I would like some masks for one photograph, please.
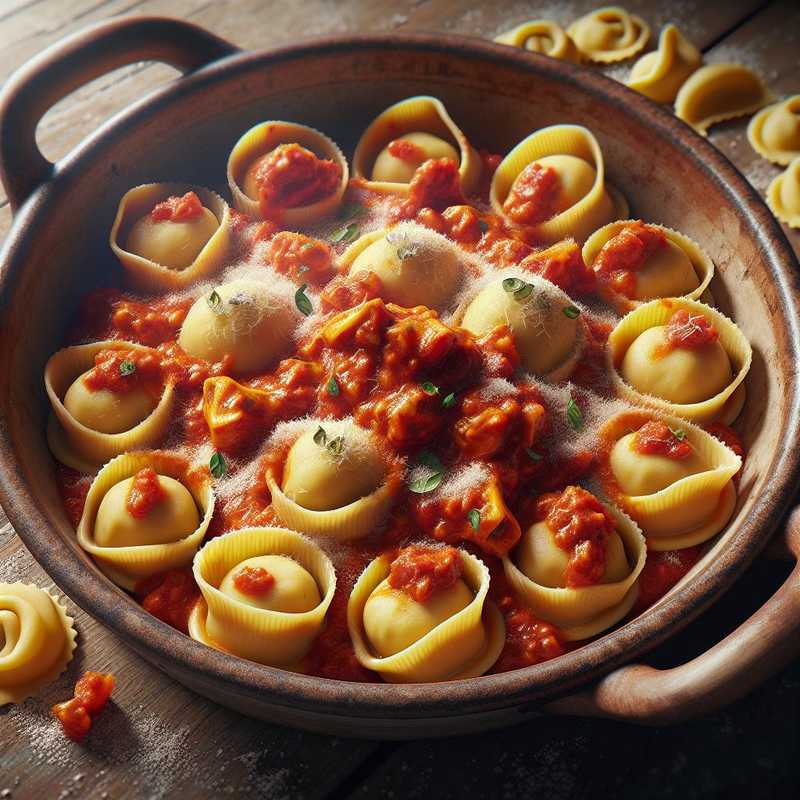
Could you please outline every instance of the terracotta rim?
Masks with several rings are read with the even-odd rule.
[[[688,623],[714,601],[735,581],[770,537],[793,496],[800,476],[800,451],[790,447],[775,456],[770,468],[776,477],[756,499],[750,516],[740,525],[710,571],[700,575],[662,605],[600,639],[552,661],[508,673],[446,683],[416,685],[354,684],[288,673],[228,656],[194,642],[143,611],[97,572],[89,569],[76,552],[60,544],[54,549],[48,521],[19,470],[5,420],[0,417],[0,500],[23,541],[57,584],[79,605],[155,662],[192,673],[195,683],[220,688],[245,700],[256,691],[275,704],[335,715],[345,711],[350,716],[412,718],[427,716],[457,716],[533,702],[546,695],[549,700],[603,674],[656,646]],[[719,186],[760,245],[778,289],[784,318],[789,322],[792,360],[800,364],[800,318],[795,308],[800,291],[795,258],[781,230],[760,197],[739,172],[718,150],[670,113],[606,76],[562,61],[469,37],[418,35],[365,35],[323,38],[265,52],[233,54],[176,81],[144,98],[100,127],[54,169],[52,179],[37,190],[19,210],[0,257],[0,315],[25,260],[37,222],[56,201],[62,186],[81,179],[81,165],[96,158],[129,127],[156,113],[179,94],[198,93],[219,79],[251,71],[254,67],[338,52],[377,51],[400,48],[449,54],[509,65],[533,75],[542,75],[596,95],[618,114],[636,119],[685,154]],[[800,429],[800,395],[795,374],[788,376],[786,392],[790,400],[790,415],[786,422],[786,440],[796,440]],[[769,519],[769,524],[757,524],[757,518]]]

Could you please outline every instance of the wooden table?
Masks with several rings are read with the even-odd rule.
[[[746,795],[797,796],[800,789],[800,663],[795,663],[750,696],[725,711],[693,723],[667,729],[640,729],[607,721],[543,718],[509,730],[455,740],[399,744],[324,738],[249,720],[193,695],[130,653],[115,637],[70,603],[80,634],[79,653],[67,673],[39,699],[0,710],[0,798],[247,797],[522,797],[693,797]],[[0,4],[0,81],[48,44],[91,23],[122,14],[163,14],[185,17],[247,48],[265,48],[315,34],[391,30],[438,30],[490,37],[527,18],[550,17],[565,23],[601,4],[592,0],[538,4],[522,2],[482,5],[461,0],[352,0],[346,3],[312,0],[263,3],[256,0],[4,0]],[[661,2],[627,1],[627,8],[644,16],[656,33],[665,22],[675,22],[705,53],[709,61],[738,60],[759,70],[778,96],[800,91],[800,3],[751,0]],[[102,120],[176,74],[162,65],[137,64],[120,70],[75,92],[48,113],[39,127],[39,142],[50,159],[64,155]],[[785,565],[761,559],[730,596],[650,659],[659,667],[681,662],[729,631],[767,598],[789,570]],[[112,671],[118,679],[114,705],[103,714],[85,747],[63,740],[47,715],[48,704],[67,697],[78,674],[85,669]],[[762,192],[778,170],[753,153],[744,136],[745,120],[716,127],[710,137]],[[0,581],[20,579],[50,588],[53,584],[28,553],[0,511]],[[8,204],[0,193],[0,238],[11,226]],[[627,74],[627,64],[608,70],[616,78]],[[800,233],[786,230],[800,254]]]

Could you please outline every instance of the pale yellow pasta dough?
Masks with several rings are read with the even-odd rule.
[[[249,606],[285,613],[302,613],[310,611],[318,606],[321,601],[319,587],[311,574],[292,558],[282,555],[262,555],[248,558],[231,569],[221,581],[219,589],[223,594]],[[264,569],[276,580],[270,589],[262,594],[256,595],[241,592],[235,585],[235,579],[239,572],[248,567],[252,569]]]
[[[118,482],[105,494],[98,508],[94,529],[94,543],[101,547],[126,547],[172,543],[184,539],[197,529],[200,523],[200,516],[195,502],[191,494],[183,484],[169,476],[159,475],[158,479],[165,495],[142,519],[134,516],[126,509],[126,501],[134,481],[133,477]]]
[[[531,277],[534,289],[527,297],[520,299],[505,289],[501,280],[494,281],[481,290],[466,308],[460,326],[480,337],[501,325],[509,325],[523,365],[528,370],[538,375],[546,375],[565,363],[576,349],[578,342],[578,320],[565,314],[564,309],[571,305],[570,298],[549,282]]]
[[[629,433],[619,439],[611,449],[609,457],[611,469],[618,486],[623,493],[630,496],[642,496],[657,493],[685,477],[702,472],[709,468],[693,446],[691,455],[681,459],[677,459],[657,454],[644,454],[635,449],[635,433]]]
[[[636,272],[636,284],[635,299],[644,301],[658,298],[683,296],[690,293],[699,286],[700,281],[689,257],[685,251],[668,238],[664,246],[657,249]]]
[[[666,344],[666,326],[655,326],[644,331],[635,339],[626,352],[621,365],[621,374],[625,381],[638,391],[675,403],[686,404],[695,403],[710,399],[725,388],[733,379],[730,358],[719,340],[695,349],[677,347],[666,352],[659,352]]]
[[[793,158],[800,157],[800,95],[794,95],[781,102],[768,107],[759,112],[749,123],[747,133],[750,143],[758,153],[774,163],[788,165]]]
[[[174,221],[168,220],[154,222],[149,214],[141,217],[132,227],[124,245],[126,250],[160,265],[179,270],[189,267],[219,227],[219,219],[207,208],[203,207],[201,215],[189,220]]]
[[[373,271],[381,281],[381,295],[383,299],[406,307],[424,305],[434,308],[444,305],[453,298],[462,280],[463,270],[457,246],[439,234],[411,225],[401,225],[365,248],[353,262],[350,273],[354,275],[361,272]]]
[[[438,590],[423,602],[418,602],[404,591],[393,589],[388,583],[388,579],[384,579],[373,591],[366,602],[363,613],[364,630],[371,646],[378,655],[385,658],[400,652],[420,639],[440,624],[468,606],[472,602],[474,595],[461,578],[451,587]]]
[[[123,392],[114,392],[108,389],[92,390],[87,386],[84,380],[91,370],[81,375],[71,384],[64,397],[63,404],[72,417],[87,428],[106,434],[115,434],[130,430],[151,414],[160,400],[139,387]]]
[[[767,201],[771,209],[779,219],[794,228],[800,228],[800,156],[792,161],[788,168],[774,179],[769,186],[767,194]]]
[[[454,146],[445,140],[432,134],[423,132],[409,132],[397,138],[410,143],[420,151],[407,158],[398,158],[390,153],[389,143],[382,149],[376,158],[372,168],[371,180],[403,183],[409,183],[418,167],[426,160],[446,158],[458,163],[460,159],[459,153]]]
[[[371,434],[350,420],[331,420],[309,427],[291,447],[284,468],[282,490],[287,497],[304,508],[316,511],[326,511],[342,508],[372,493],[382,484],[386,473],[386,464]]]
[[[234,375],[265,370],[288,345],[295,317],[285,298],[270,288],[269,284],[252,280],[240,279],[221,285],[199,297],[188,312],[179,335],[178,344],[191,356],[213,362],[221,361],[226,355],[232,356]]]
[[[619,6],[611,6],[598,9],[578,19],[568,28],[567,32],[583,55],[596,62],[607,63],[621,60],[631,57],[644,48],[649,38],[650,33],[649,26],[639,17],[631,14]]]
[[[576,156],[568,155],[553,155],[541,158],[536,161],[540,166],[553,169],[558,176],[559,189],[554,202],[554,215],[561,213],[574,205],[589,193],[593,186],[596,178],[596,169],[585,160]]]
[[[515,560],[520,569],[529,579],[542,586],[553,588],[563,588],[565,584],[565,572],[569,559],[569,553],[556,543],[552,531],[545,521],[535,523],[525,531],[516,549]],[[631,572],[622,541],[618,533],[614,531],[609,535],[606,556],[606,565],[600,583],[611,583],[623,580]]]

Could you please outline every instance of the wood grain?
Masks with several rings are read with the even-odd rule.
[[[692,768],[704,778],[698,752],[731,753],[729,779],[719,785],[732,790],[758,775],[762,789],[787,787],[797,777],[786,766],[797,742],[797,693],[800,671],[797,664],[734,708],[696,724],[667,732],[635,730],[605,721],[539,720],[513,730],[448,743],[392,745],[317,737],[248,720],[194,696],[131,654],[107,631],[70,603],[80,634],[79,654],[67,674],[41,698],[18,709],[0,709],[0,797],[108,797],[211,796],[218,797],[431,796],[480,795],[515,796],[535,786],[542,797],[590,796],[594,788],[610,796],[668,796],[663,783],[683,784],[690,795]],[[320,0],[278,2],[175,0],[9,0],[0,6],[1,82],[24,61],[58,39],[90,23],[121,14],[167,14],[190,19],[246,48],[261,48],[295,40],[300,35],[379,30],[441,30],[490,37],[532,16],[553,17],[565,23],[599,5],[592,0],[542,5],[528,2],[482,5],[460,0],[334,4]],[[796,4],[733,0],[722,5],[700,1],[665,4],[642,0],[625,4],[650,22],[655,33],[667,20],[677,23],[714,60],[741,60],[761,71],[776,93],[798,92],[800,11]],[[112,114],[177,74],[163,65],[136,64],[93,82],[52,108],[39,127],[38,140],[48,158],[59,159]],[[47,705],[68,695],[80,669],[112,670],[119,678],[114,707],[99,722],[88,744],[82,748],[54,737],[46,716]],[[737,121],[712,132],[712,139],[761,191],[775,171],[751,151],[743,134],[747,122]],[[52,583],[27,552],[0,511],[0,580],[20,579],[47,587]],[[696,624],[680,640],[699,650],[729,620],[731,606],[720,603],[698,636]],[[769,593],[777,577],[762,570],[735,594],[745,597]],[[0,238],[9,230],[10,214],[0,194]],[[775,741],[774,726],[785,746],[767,751],[758,741]],[[800,237],[791,231],[792,243],[800,253]],[[610,73],[623,76],[629,64]],[[636,773],[636,762],[650,765]],[[669,649],[680,656],[680,643]]]

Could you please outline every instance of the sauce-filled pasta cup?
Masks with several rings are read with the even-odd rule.
[[[494,42],[522,48],[534,52],[541,53],[550,57],[575,63],[580,63],[582,59],[577,47],[565,30],[557,22],[550,20],[532,20],[523,23],[512,29],[496,37]]]
[[[90,486],[77,531],[78,544],[91,555],[101,570],[117,585],[129,591],[134,590],[137,583],[151,576],[189,565],[205,537],[214,509],[215,500],[208,469],[194,467],[183,457],[163,451],[139,451],[118,456],[103,467]]]
[[[47,362],[44,373],[44,383],[52,411],[48,421],[47,436],[51,451],[61,463],[83,472],[92,472],[113,457],[134,449],[153,446],[163,437],[169,425],[174,401],[174,381],[161,376],[160,361],[155,351],[137,343],[115,340],[106,340],[89,344],[67,347],[55,353]]]
[[[669,298],[650,301],[632,310],[618,323],[609,336],[606,354],[613,385],[618,395],[631,403],[656,409],[666,414],[678,416],[701,425],[714,421],[730,425],[743,408],[746,393],[744,381],[752,362],[752,346],[736,325],[719,311],[699,301],[682,298]]]
[[[358,662],[391,683],[419,683],[475,677],[486,673],[498,658],[505,640],[505,624],[496,606],[488,599],[489,573],[482,561],[467,552],[451,548],[410,546],[401,551],[394,559],[388,554],[381,555],[369,564],[354,586],[348,604],[348,626]],[[428,581],[417,582],[428,566],[439,561],[439,567],[428,569]]]
[[[282,121],[267,121],[250,128],[236,143],[228,158],[227,177],[235,208],[252,217],[267,217],[280,222],[287,230],[307,225],[335,212],[340,205],[349,180],[349,166],[339,146],[330,138],[314,128],[297,123]],[[301,170],[304,178],[302,191],[297,189],[295,174]]]
[[[727,523],[735,507],[736,491],[733,479],[741,467],[741,458],[715,437],[685,420],[638,411],[622,413],[606,422],[601,430],[601,479],[605,490],[643,530],[650,550],[659,551],[689,547],[713,538]]]
[[[202,595],[189,618],[189,633],[192,638],[207,645],[259,663],[299,671],[302,661],[322,627],[336,587],[336,575],[332,562],[315,543],[299,533],[281,528],[255,527],[232,531],[207,543],[196,555],[193,566],[194,575]]]
[[[544,243],[551,244],[569,236],[583,243],[593,231],[614,220],[628,217],[628,203],[617,189],[605,181],[604,159],[599,145],[592,132],[583,126],[559,124],[538,130],[517,144],[503,159],[494,174],[490,190],[490,199],[493,210],[518,225],[523,225]]]
[[[353,176],[364,181],[364,185],[377,192],[403,195],[408,193],[411,180],[418,167],[427,160],[446,158],[458,162],[461,190],[467,196],[477,189],[482,169],[481,158],[453,120],[440,100],[430,96],[416,96],[401,101],[389,107],[371,122],[360,138],[353,156]]]
[[[130,189],[121,199],[109,238],[111,248],[125,270],[130,283],[138,290],[155,292],[179,290],[211,276],[219,269],[229,249],[231,225],[230,208],[220,196],[205,188],[175,183],[150,183]]]
[[[0,707],[10,703],[20,703],[57,678],[72,659],[76,645],[76,633],[73,620],[59,602],[47,592],[35,586],[17,583],[0,583],[0,694]]]
[[[523,369],[548,381],[555,382],[567,379],[577,364],[585,347],[586,335],[580,309],[568,295],[549,281],[519,268],[511,268],[491,275],[473,297],[464,300],[454,314],[452,322],[480,338],[501,326],[506,326],[512,335]]]
[[[605,515],[609,530],[602,569],[592,583],[569,581],[567,576],[570,568],[569,551],[557,543],[555,536],[557,532],[546,517],[530,526],[515,549],[503,559],[505,575],[514,593],[540,618],[559,627],[561,633],[567,641],[577,641],[592,637],[611,627],[628,614],[638,595],[638,578],[645,564],[647,550],[645,540],[638,526],[621,510],[610,504],[601,504],[587,492],[576,487],[568,487],[561,497],[572,491],[587,496],[598,506],[596,510]]]
[[[343,541],[359,539],[377,529],[385,520],[391,507],[399,481],[397,464],[388,460],[376,437],[350,419],[337,420],[310,420],[292,443],[281,468],[267,468],[266,480],[274,509],[286,527],[311,535],[326,536]]]
[[[639,220],[623,220],[609,223],[593,233],[582,247],[583,262],[596,274],[599,289],[606,300],[622,313],[653,299],[676,297],[684,297],[691,300],[709,298],[708,287],[714,275],[714,264],[705,251],[689,237],[668,227]]]

